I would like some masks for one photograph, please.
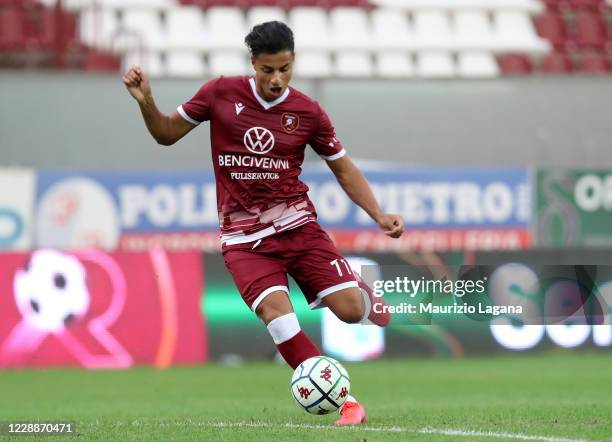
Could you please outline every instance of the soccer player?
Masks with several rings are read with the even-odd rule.
[[[148,78],[140,67],[134,66],[122,78],[129,92],[138,103],[148,130],[159,144],[171,146],[204,121],[210,121],[212,152],[216,181],[222,252],[226,264],[244,301],[266,325],[281,355],[293,369],[308,358],[321,354],[314,343],[302,332],[288,296],[288,274],[292,276],[304,294],[311,308],[327,306],[340,320],[349,323],[372,323],[385,327],[390,321],[389,313],[376,313],[372,307],[376,303],[384,304],[383,298],[374,298],[371,291],[351,269],[328,236],[317,223],[315,209],[307,194],[308,187],[299,179],[306,145],[310,145],[327,163],[347,195],[369,215],[388,236],[397,238],[404,232],[403,220],[399,215],[383,213],[363,175],[350,159],[336,135],[329,117],[319,104],[297,90],[289,87],[294,59],[293,32],[283,23],[272,21],[255,26],[245,38],[255,73],[252,77],[220,77],[206,82],[195,95],[168,117],[156,108]],[[363,423],[367,419],[364,407],[350,395],[340,410],[339,425]]]

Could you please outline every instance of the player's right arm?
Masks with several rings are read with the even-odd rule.
[[[143,71],[139,66],[133,66],[123,77],[123,82],[129,92],[138,103],[146,125],[149,131],[158,144],[168,146],[172,145],[182,138],[196,126],[186,120],[176,111],[169,116],[162,114],[158,109],[154,101],[152,94],[149,80]]]

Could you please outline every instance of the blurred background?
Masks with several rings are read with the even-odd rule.
[[[254,24],[274,19],[288,23],[295,33],[296,55],[293,86],[318,100],[326,108],[347,151],[366,173],[383,208],[405,216],[407,231],[399,241],[385,238],[363,212],[350,203],[323,162],[308,149],[303,174],[323,226],[355,267],[374,266],[385,276],[385,266],[424,266],[432,270],[479,263],[502,276],[502,291],[545,300],[549,286],[537,282],[544,266],[589,265],[599,269],[590,288],[602,308],[599,319],[525,325],[519,318],[502,318],[496,323],[455,316],[436,320],[397,316],[389,329],[345,325],[323,310],[310,311],[295,284],[291,296],[302,325],[326,353],[343,360],[422,356],[443,357],[568,350],[609,352],[612,344],[609,306],[612,302],[612,271],[608,271],[612,249],[612,123],[612,2],[600,0],[17,0],[0,0],[0,367],[71,365],[96,368],[239,361],[276,357],[268,332],[242,302],[219,254],[217,216],[208,127],[204,124],[171,148],[157,146],[147,132],[137,106],[121,83],[121,72],[139,63],[150,76],[157,105],[167,114],[189,99],[207,79],[220,75],[250,75],[251,69],[243,38]]]

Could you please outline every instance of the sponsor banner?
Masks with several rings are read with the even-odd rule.
[[[0,168],[0,250],[29,250],[32,246],[32,218],[36,175],[33,170],[25,169]]]
[[[473,250],[517,250],[529,248],[532,244],[532,236],[530,231],[523,229],[483,229],[479,230],[467,229],[463,230],[431,229],[408,229],[399,239],[394,239],[387,236],[382,232],[377,230],[351,230],[345,231],[337,229],[331,229],[327,231],[341,250],[357,252],[365,252],[414,251],[450,251]]]
[[[426,274],[435,275],[436,280],[445,281],[443,290],[427,298],[421,293],[413,298],[396,285],[389,292],[384,285],[386,302],[395,308],[390,325],[383,329],[377,327],[344,324],[324,309],[310,310],[298,286],[290,282],[290,298],[303,330],[327,353],[343,360],[360,360],[379,357],[429,356],[458,357],[465,355],[501,354],[511,351],[547,351],[561,348],[612,351],[612,249],[595,252],[577,250],[538,252],[531,251],[443,253],[367,253],[346,257],[354,269],[357,261],[361,266],[362,275],[374,262],[378,267],[377,280],[396,283],[399,268],[416,283]],[[203,306],[210,332],[211,360],[224,360],[274,358],[276,350],[266,328],[245,305],[224,265],[222,256],[206,253],[206,292]],[[485,295],[460,293],[459,279],[446,279],[449,269],[456,269],[463,264],[467,265],[464,280],[484,281]],[[417,305],[416,314],[404,308],[407,303]],[[480,289],[478,284],[465,283],[462,287]],[[502,306],[515,307],[515,311],[504,312]],[[446,292],[446,286],[454,286],[453,291]],[[420,313],[420,305],[427,307]],[[587,300],[576,304],[576,299]]]
[[[528,230],[531,218],[531,192],[528,169],[514,169],[493,168],[487,169],[466,168],[462,169],[409,169],[391,168],[384,170],[365,172],[374,192],[384,211],[402,215],[409,229],[511,229]],[[330,172],[305,172],[302,176],[310,189],[309,194],[315,204],[321,224],[331,228],[352,229],[375,228],[375,224],[365,212],[350,202]]]
[[[612,246],[612,169],[602,170],[568,169],[538,169],[537,174],[536,202],[537,206],[537,244],[543,246],[556,246],[579,245],[591,247]]]
[[[158,247],[147,253],[108,253],[92,249],[67,253],[49,249],[39,249],[30,254],[16,253],[0,254],[0,367],[72,365],[92,369],[129,367],[135,364],[148,364],[164,367],[177,363],[198,363],[206,360],[208,353],[206,332],[199,309],[203,285],[201,255],[196,252],[168,253]]]
[[[36,229],[38,246],[44,247],[75,248],[92,246],[113,249],[130,244],[131,235],[178,233],[188,235],[204,231],[216,232],[218,228],[215,184],[211,173],[200,171],[184,171],[180,172],[119,172],[69,173],[40,172],[37,193],[37,224]],[[161,245],[168,246],[162,236]],[[138,247],[128,250],[144,250]]]
[[[529,228],[531,217],[530,188],[527,169],[447,169],[431,170],[390,168],[365,172],[384,211],[402,214],[406,222],[408,233],[405,239],[396,243],[387,241],[370,218],[347,197],[329,170],[306,170],[301,177],[310,187],[309,194],[317,209],[319,222],[335,236],[342,250],[388,250],[400,247],[405,250],[432,249],[436,250],[475,249],[518,249],[527,247],[532,243]],[[219,250],[215,182],[211,172],[197,171],[153,172],[39,173],[37,194],[37,241],[39,246],[69,249],[92,246],[105,248],[138,251],[157,245],[174,250]]]

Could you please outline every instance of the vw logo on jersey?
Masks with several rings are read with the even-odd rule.
[[[252,127],[245,132],[243,140],[245,146],[251,153],[262,155],[272,150],[275,143],[274,137],[271,131],[262,127]]]

